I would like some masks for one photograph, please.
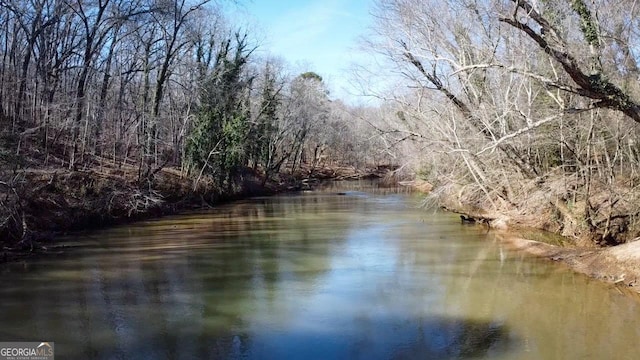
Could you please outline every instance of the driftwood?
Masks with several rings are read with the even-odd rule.
[[[477,213],[467,212],[457,209],[452,209],[443,205],[441,208],[446,211],[454,213],[460,215],[461,223],[466,224],[485,224],[490,227],[492,227],[492,223],[498,219],[498,217],[484,214]]]

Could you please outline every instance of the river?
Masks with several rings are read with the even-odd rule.
[[[58,359],[528,359],[637,359],[640,336],[640,303],[612,287],[571,272],[559,266],[505,250],[495,236],[480,227],[464,225],[452,214],[418,208],[419,198],[397,189],[377,189],[373,186],[342,184],[340,188],[246,200],[207,210],[81,234],[65,239],[68,249],[60,254],[0,266],[0,341],[53,341]]]

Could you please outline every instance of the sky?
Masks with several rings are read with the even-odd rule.
[[[270,55],[282,58],[289,64],[301,71],[314,71],[324,78],[334,98],[342,98],[348,102],[357,101],[354,94],[359,91],[351,84],[350,71],[352,64],[363,61],[367,56],[358,49],[358,38],[366,34],[371,23],[370,8],[374,0],[244,0],[234,16],[240,17],[259,32],[260,52],[264,55]]]

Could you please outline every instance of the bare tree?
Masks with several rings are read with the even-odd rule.
[[[626,228],[636,212],[635,207],[609,190],[606,197],[602,189],[623,189],[619,179],[630,176],[627,169],[634,168],[637,160],[627,144],[636,144],[635,131],[623,133],[622,128],[637,128],[623,120],[623,115],[638,123],[638,88],[632,79],[638,71],[632,48],[637,39],[634,15],[637,11],[633,2],[612,4],[600,1],[535,2],[515,0],[473,1],[436,1],[386,0],[377,2],[375,13],[377,20],[376,31],[369,44],[388,60],[389,69],[409,81],[409,86],[391,96],[397,113],[388,113],[388,127],[379,129],[389,144],[410,139],[424,145],[422,150],[441,155],[431,158],[432,181],[464,189],[455,191],[469,209],[491,209],[496,213],[507,213],[517,218],[533,217],[530,207],[533,203],[562,214],[558,227],[567,234],[597,233],[600,240],[610,242]],[[634,198],[634,188],[621,191]],[[439,171],[439,166],[450,171]]]

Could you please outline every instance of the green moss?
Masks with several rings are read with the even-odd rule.
[[[580,16],[581,20],[581,30],[585,38],[590,45],[597,46],[599,45],[599,37],[597,27],[594,22],[590,11],[586,5],[583,0],[572,0],[571,5],[572,9]]]
[[[634,104],[630,97],[626,94],[620,89],[609,81],[606,77],[599,73],[589,76],[589,82],[591,87],[596,91],[601,94],[606,95],[607,99],[613,103],[617,109],[622,111],[630,109]]]

